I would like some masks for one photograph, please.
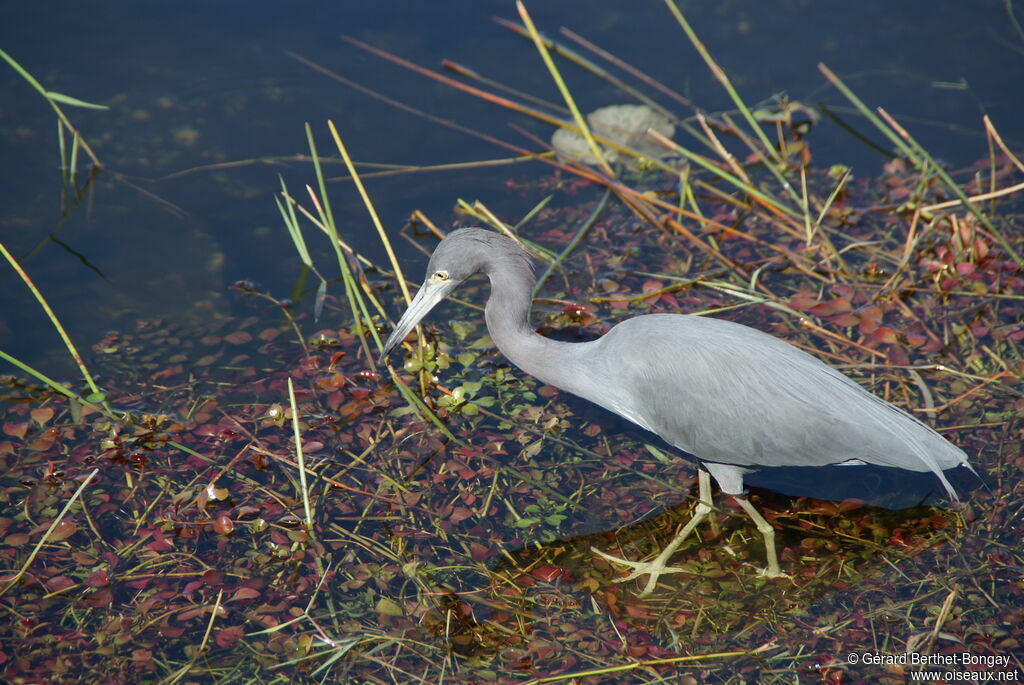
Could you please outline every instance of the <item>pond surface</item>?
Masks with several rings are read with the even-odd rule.
[[[905,671],[847,661],[850,654],[954,653],[1020,660],[1024,617],[1024,549],[1017,533],[1024,504],[1020,378],[1024,276],[1007,246],[1022,251],[1020,194],[986,205],[992,230],[954,208],[919,226],[908,205],[949,199],[940,183],[885,153],[891,147],[818,72],[822,61],[870,106],[883,106],[973,194],[1021,182],[1023,173],[998,152],[990,169],[982,116],[988,114],[1011,151],[1024,147],[1024,37],[1014,3],[991,0],[848,3],[795,0],[680,3],[686,17],[749,106],[788,99],[826,112],[803,139],[810,196],[823,202],[847,166],[853,174],[814,238],[698,169],[702,187],[690,204],[710,220],[667,231],[598,186],[539,162],[510,162],[510,150],[387,103],[364,89],[494,138],[540,152],[552,127],[443,85],[341,40],[345,35],[439,72],[443,58],[550,102],[562,102],[532,44],[491,19],[519,20],[512,2],[346,2],[334,3],[87,3],[60,8],[10,2],[0,7],[0,47],[49,89],[110,108],[63,108],[106,168],[82,194],[62,187],[54,112],[16,72],[0,64],[0,147],[9,172],[0,188],[0,237],[45,295],[120,414],[72,410],[62,396],[0,373],[0,609],[0,673],[30,681],[78,682],[84,669],[99,682],[569,682],[904,682]],[[456,204],[478,201],[511,225],[546,201],[521,234],[558,252],[593,212],[597,220],[586,239],[542,289],[534,307],[542,332],[570,340],[593,338],[621,318],[654,311],[709,312],[766,330],[823,357],[872,391],[938,425],[971,456],[987,487],[965,472],[950,476],[967,506],[934,508],[932,475],[817,469],[765,472],[750,479],[755,502],[777,529],[785,579],[762,579],[760,537],[734,503],[719,495],[713,523],[673,557],[684,572],[666,577],[650,599],[590,551],[594,547],[634,559],[652,555],[690,517],[694,464],[633,426],[509,367],[486,336],[481,312],[449,302],[432,315],[426,353],[394,352],[390,377],[353,319],[330,244],[304,220],[311,257],[330,283],[323,317],[313,321],[315,295],[273,200],[283,181],[304,207],[315,180],[304,125],[316,136],[340,237],[375,265],[389,263],[380,240],[330,141],[328,119],[345,140],[408,277],[418,282],[433,238],[411,239],[410,215],[417,210],[442,229],[479,223]],[[539,30],[619,73],[559,31],[565,26],[715,114],[735,106],[660,1],[633,3],[563,0],[528,4]],[[44,373],[82,385],[52,326],[15,272],[0,270],[0,349]],[[632,99],[607,81],[558,60],[583,113]],[[674,173],[621,171],[620,179],[669,207],[684,205]],[[366,290],[396,320],[401,304],[392,278],[370,267]],[[300,478],[288,396],[293,387],[309,485]],[[792,200],[730,139],[759,187]],[[477,278],[457,294],[479,306],[487,285]],[[420,395],[440,419],[430,424],[409,404]],[[79,155],[77,183],[88,178],[87,158]],[[798,184],[796,147],[785,168]],[[331,80],[311,62],[363,87]],[[60,510],[89,477],[66,517]],[[693,112],[664,99],[682,117]]]
[[[173,317],[186,322],[234,310],[224,287],[242,278],[281,298],[290,294],[300,265],[272,201],[280,173],[295,192],[312,178],[308,165],[280,160],[308,151],[302,124],[310,122],[327,151],[326,119],[334,120],[357,162],[423,166],[509,157],[502,148],[408,114],[314,72],[288,55],[293,52],[405,104],[530,148],[530,143],[508,126],[512,122],[547,140],[551,128],[452,90],[366,53],[339,38],[347,34],[434,70],[445,57],[487,76],[557,102],[560,98],[530,44],[492,21],[493,16],[517,20],[512,2],[435,3],[371,1],[230,4],[187,1],[164,6],[102,1],[53,9],[30,3],[5,3],[0,10],[0,45],[50,89],[111,107],[105,112],[65,108],[110,172],[101,176],[93,193],[62,214],[55,119],[44,101],[10,69],[0,70],[0,148],[9,173],[0,191],[0,236],[31,274],[69,330],[83,346],[142,317]],[[1024,139],[1024,90],[1010,85],[1024,82],[1024,43],[999,0],[846,3],[808,1],[746,2],[684,3],[689,21],[751,106],[781,93],[806,104],[829,103],[855,127],[861,123],[814,67],[820,60],[841,76],[869,106],[881,105],[903,122],[932,154],[957,166],[974,161],[984,149],[980,115],[988,112],[1010,146]],[[560,0],[529,8],[541,30],[573,46],[558,30],[565,26],[677,90],[708,111],[728,109],[731,103],[660,2],[622,3]],[[417,208],[441,225],[450,223],[456,199],[481,200],[514,224],[541,198],[508,193],[505,184],[537,174],[536,164],[414,174],[367,180],[386,229],[395,233]],[[7,272],[0,294],[0,349],[58,375],[70,370],[62,347],[31,296]],[[875,175],[884,158],[825,119],[811,135],[818,167],[842,162],[861,175]],[[343,236],[374,259],[384,256],[351,184],[335,183],[331,189]],[[629,99],[606,83],[571,66],[563,68],[583,111]],[[423,259],[399,240],[397,245],[416,273]],[[314,256],[330,250],[313,239]],[[208,165],[253,162],[211,170]]]

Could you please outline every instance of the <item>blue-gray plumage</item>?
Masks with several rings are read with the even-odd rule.
[[[678,314],[650,314],[625,320],[595,342],[562,343],[538,335],[528,324],[534,275],[529,256],[515,241],[490,231],[469,227],[451,232],[437,247],[430,260],[425,281],[383,348],[382,360],[436,304],[470,276],[483,272],[492,282],[484,315],[493,342],[512,363],[540,380],[591,401],[635,423],[700,460],[699,499],[693,518],[653,562],[632,562],[595,551],[603,557],[635,569],[622,581],[650,573],[643,595],[653,590],[659,574],[680,570],[666,565],[668,558],[711,509],[709,472],[752,518],[765,539],[769,576],[781,575],[774,544],[774,530],[744,497],[743,474],[759,467],[873,464],[935,474],[953,500],[957,496],[942,471],[962,465],[970,468],[966,454],[917,419],[877,397],[806,352],[759,330],[725,320]]]

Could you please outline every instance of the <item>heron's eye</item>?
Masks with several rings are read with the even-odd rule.
[[[437,280],[441,281],[445,281],[449,279],[449,273],[443,270],[439,270],[432,275]]]

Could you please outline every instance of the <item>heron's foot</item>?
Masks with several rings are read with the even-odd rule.
[[[792,578],[790,574],[784,572],[777,568],[776,569],[766,568],[758,568],[758,576],[771,579],[772,578]]]
[[[614,583],[623,583],[649,574],[649,578],[644,588],[637,596],[643,597],[648,595],[655,589],[659,575],[684,572],[683,568],[665,565],[664,553],[651,561],[645,562],[632,561],[608,554],[592,546],[591,551],[607,561],[633,569],[624,577],[613,579]]]

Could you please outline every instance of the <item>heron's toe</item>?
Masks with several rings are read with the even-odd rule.
[[[622,559],[614,559],[615,562],[629,567],[633,569],[625,576],[611,580],[615,583],[622,583],[627,581],[636,579],[644,575],[650,575],[655,578],[662,574],[667,574],[683,572],[684,569],[672,566],[667,567],[657,564],[649,562],[634,562]]]
[[[630,565],[635,563],[609,554],[591,545],[590,551],[608,561]]]
[[[660,575],[683,572],[685,569],[673,566],[666,566],[662,560],[658,559],[651,561],[633,561],[610,555],[595,547],[591,547],[591,551],[607,561],[633,569],[625,576],[611,580],[615,583],[622,583],[639,578],[644,575],[650,576],[644,590],[640,592],[638,596],[646,596],[652,592]]]
[[[793,577],[789,574],[777,569],[774,570],[769,568],[758,568],[757,573],[759,577],[770,578],[790,578]]]

